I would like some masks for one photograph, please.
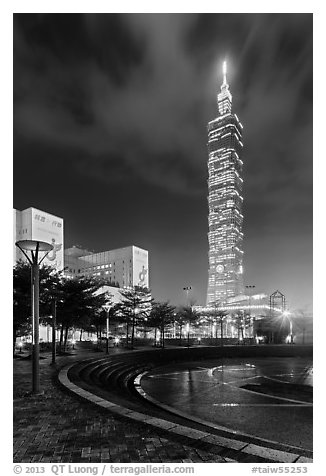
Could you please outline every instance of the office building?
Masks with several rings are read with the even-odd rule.
[[[121,288],[130,288],[136,286],[149,287],[149,278],[148,251],[135,246],[130,246],[113,250],[96,253],[74,246],[65,250],[65,274],[72,277],[81,276],[89,276],[105,278],[109,282]]]
[[[208,123],[208,201],[209,213],[208,218],[209,230],[208,234],[209,250],[209,262],[207,299],[206,303],[208,306],[214,303],[225,303],[230,298],[243,294],[243,252],[242,248],[243,238],[242,228],[243,220],[242,209],[243,199],[242,194],[243,184],[242,173],[243,163],[241,159],[242,149],[242,131],[243,127],[238,118],[232,111],[232,97],[226,77],[226,63],[223,63],[223,82],[217,97],[218,116]]]

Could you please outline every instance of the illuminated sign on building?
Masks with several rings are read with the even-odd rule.
[[[133,247],[133,286],[149,287],[148,264],[148,251],[135,247]]]
[[[44,264],[54,267],[58,271],[63,269],[64,265],[64,224],[63,219],[32,207],[22,211],[14,210],[14,242],[21,240],[38,240],[53,244],[53,250],[44,258]],[[18,249],[14,249],[14,261],[25,258],[23,255]]]

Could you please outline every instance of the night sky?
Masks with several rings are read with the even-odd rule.
[[[256,291],[270,293],[278,289],[286,295],[289,307],[311,311],[312,305],[312,14],[14,14],[14,207],[21,210],[33,206],[65,219],[65,247],[76,245],[98,252],[133,245],[149,250],[150,266],[150,282],[154,298],[182,305],[185,301],[183,286],[193,286],[193,298],[201,305],[206,301],[208,261],[207,220],[207,122],[217,116],[216,96],[222,82],[222,61],[228,61],[228,80],[233,98],[233,110],[243,124],[244,198],[244,256],[245,284],[256,285]]]

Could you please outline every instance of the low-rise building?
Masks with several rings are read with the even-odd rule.
[[[127,247],[97,253],[74,246],[65,250],[65,273],[69,276],[73,277],[80,276],[91,276],[105,278],[109,282],[121,288],[130,288],[136,286],[140,286],[149,288],[149,274],[148,251],[132,245]]]

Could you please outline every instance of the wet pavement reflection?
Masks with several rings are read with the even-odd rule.
[[[141,386],[146,393],[160,402],[173,408],[210,423],[227,427],[233,430],[307,449],[312,449],[312,394],[313,378],[312,361],[306,358],[284,358],[236,359],[210,360],[163,366],[145,375],[141,381]]]

